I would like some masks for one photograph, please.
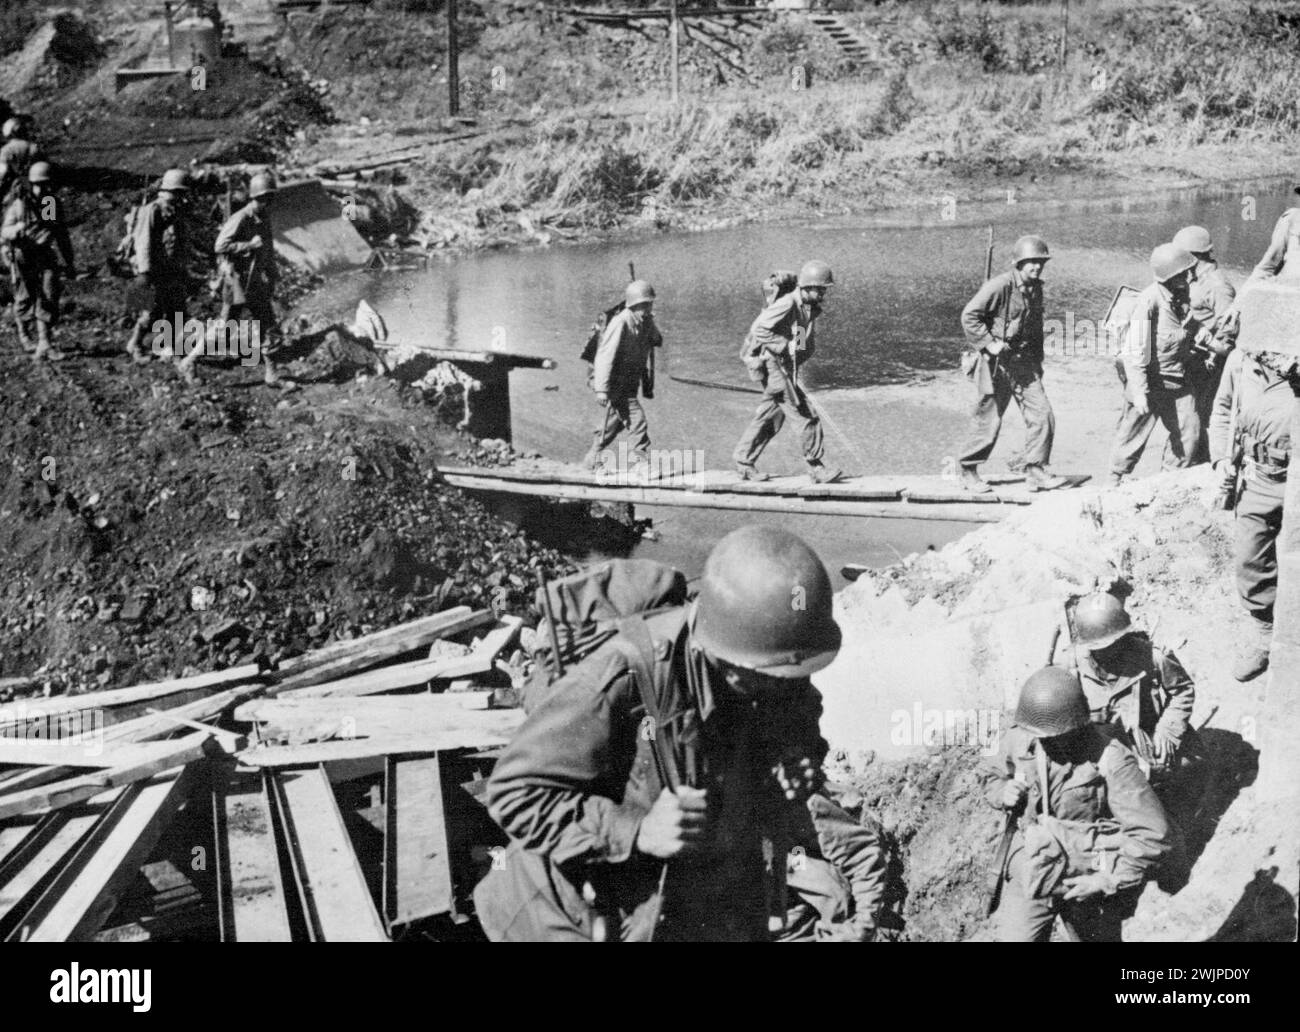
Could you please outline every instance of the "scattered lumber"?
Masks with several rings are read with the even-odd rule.
[[[440,759],[437,755],[425,758],[388,758],[385,771],[385,807],[382,893],[385,919],[390,928],[454,910],[454,896]]]
[[[502,619],[502,625],[491,632],[467,656],[427,659],[383,667],[353,677],[312,684],[302,688],[281,688],[276,694],[298,698],[373,695],[416,688],[435,680],[448,680],[482,675],[493,670],[497,656],[516,641],[522,627],[520,618],[507,616]]]
[[[84,940],[99,929],[115,909],[119,894],[130,883],[149,856],[162,831],[186,798],[190,783],[187,767],[128,786],[112,809],[76,851],[6,941],[56,942]]]
[[[491,611],[472,611],[468,606],[461,606],[415,621],[346,642],[340,642],[281,663],[269,693],[273,694],[318,684],[371,668],[414,651],[426,648],[435,641],[494,621]]]
[[[52,765],[77,768],[128,768],[141,766],[158,757],[168,755],[175,748],[169,743],[110,743],[89,735],[86,739],[0,739],[0,762],[10,764]]]
[[[326,772],[318,767],[311,770],[275,776],[287,832],[293,844],[291,860],[312,941],[388,942],[387,932],[377,912],[364,874],[360,868]]]
[[[161,772],[203,758],[211,748],[212,736],[205,733],[195,733],[172,742],[160,743],[158,751],[128,766],[111,768],[91,774],[59,781],[53,784],[9,793],[0,798],[0,820],[44,809],[60,809],[91,798],[109,789],[143,780]]]
[[[223,942],[289,942],[292,936],[270,805],[260,778],[236,773],[213,786],[214,815],[217,823],[217,873],[220,935]]]

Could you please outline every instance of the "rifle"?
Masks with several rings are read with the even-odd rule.
[[[992,274],[994,251],[994,230],[991,224],[988,227],[988,242],[986,252],[985,275],[985,281],[992,278]]]

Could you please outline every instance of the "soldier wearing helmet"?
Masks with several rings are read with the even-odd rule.
[[[604,465],[606,451],[625,428],[631,439],[632,451],[629,462],[644,468],[649,459],[650,440],[647,420],[638,395],[652,400],[654,393],[654,349],[662,345],[662,337],[653,317],[652,310],[656,295],[653,286],[645,280],[634,280],[626,286],[624,306],[606,325],[596,352],[591,383],[603,412],[601,426],[596,429],[592,445],[583,461],[588,469],[597,469]]]
[[[1173,838],[1165,810],[1144,776],[1136,757],[1111,725],[1092,723],[1087,699],[1076,675],[1058,667],[1046,667],[1031,675],[1021,688],[1014,722],[1003,735],[999,753],[980,769],[988,802],[1008,815],[1003,850],[998,859],[996,927],[999,941],[1049,941],[1054,920],[1059,916],[1073,936],[1084,941],[1120,941],[1122,920],[1130,914],[1142,886],[1169,854]]]
[[[1189,370],[1195,390],[1202,433],[1199,459],[1208,459],[1205,429],[1209,424],[1214,398],[1221,380],[1225,359],[1234,347],[1238,327],[1231,313],[1236,295],[1235,289],[1214,259],[1212,240],[1208,231],[1202,226],[1186,226],[1175,235],[1170,243],[1191,253],[1196,260],[1195,279],[1191,285],[1190,298],[1192,316],[1201,326],[1194,341],[1195,352]]]
[[[34,162],[46,160],[42,149],[32,137],[30,119],[25,115],[15,115],[5,120],[2,128],[4,143],[0,147],[0,203],[6,203],[23,190],[28,179],[29,170]]]
[[[1192,763],[1196,756],[1196,735],[1190,724],[1195,698],[1195,684],[1172,652],[1154,645],[1146,634],[1134,627],[1121,600],[1108,592],[1097,592],[1080,599],[1073,611],[1073,668],[1077,669],[1094,721],[1116,725],[1154,781],[1158,781],[1183,763]]]
[[[222,309],[220,317],[223,321],[242,318],[250,320],[260,344],[265,384],[292,387],[292,381],[281,381],[276,368],[275,354],[282,341],[274,312],[273,301],[277,278],[272,224],[270,213],[277,190],[276,180],[269,172],[258,172],[250,178],[247,203],[232,214],[219,230],[214,246],[221,278]],[[194,367],[202,352],[202,348],[195,348],[182,361],[180,371],[188,383],[196,380]]]
[[[1276,223],[1267,249],[1245,285],[1281,276],[1289,278],[1300,277],[1300,207],[1292,207],[1283,212]],[[1300,194],[1300,174],[1292,180],[1294,194]]]
[[[842,638],[833,617],[831,584],[820,559],[800,538],[777,528],[747,525],[723,537],[707,559],[698,598],[688,605],[622,619],[618,633],[553,684],[536,704],[495,766],[487,788],[488,810],[512,840],[506,855],[475,891],[476,911],[490,939],[497,940],[767,940],[786,914],[780,877],[797,846],[810,858],[824,858],[838,847],[820,834],[812,800],[822,791],[820,771],[827,748],[818,727],[822,704],[808,678],[834,660]],[[842,825],[830,836],[842,845],[852,832]]]
[[[1055,428],[1054,414],[1043,387],[1043,308],[1042,273],[1050,256],[1047,245],[1040,237],[1029,235],[1017,239],[1013,251],[1013,268],[986,281],[962,310],[961,321],[968,347],[962,361],[963,370],[976,386],[976,403],[969,433],[958,454],[962,487],[975,493],[990,493],[991,487],[978,475],[978,465],[988,459],[994,450],[1007,406],[1014,396],[1026,425],[1026,444],[1023,454],[1010,462],[1011,469],[1024,469],[1030,490],[1051,490],[1065,485],[1065,479],[1048,473]]]
[[[764,397],[732,455],[738,472],[744,480],[767,480],[755,467],[759,457],[789,416],[799,428],[803,455],[815,483],[828,483],[839,479],[842,473],[823,464],[824,446],[822,425],[797,377],[800,365],[813,358],[815,324],[826,294],[834,281],[830,266],[822,260],[808,260],[799,271],[795,289],[768,302],[749,330]]]
[[[37,161],[28,168],[28,189],[14,198],[5,209],[0,228],[0,248],[4,249],[9,266],[20,341],[26,349],[34,326],[36,342],[33,359],[56,360],[66,356],[52,344],[53,331],[59,320],[63,275],[75,276],[75,265],[71,241],[63,215],[62,205],[54,190],[52,168],[47,162]]]
[[[147,337],[151,342],[151,351],[162,357],[172,357],[180,363],[182,341],[165,342],[171,338],[160,333],[162,325],[185,325],[189,289],[189,265],[192,245],[188,209],[192,186],[186,170],[173,168],[164,173],[156,198],[141,208],[134,221],[131,260],[134,282],[131,294],[137,317],[126,346],[127,353],[136,364],[147,364],[150,359],[139,347]]]
[[[1195,464],[1200,449],[1202,426],[1197,404],[1196,383],[1191,372],[1194,344],[1206,329],[1192,312],[1191,290],[1197,274],[1197,259],[1189,252],[1170,243],[1157,246],[1149,258],[1155,280],[1136,297],[1121,341],[1121,362],[1125,387],[1124,402],[1110,458],[1112,484],[1118,484],[1136,467],[1157,421],[1163,423],[1169,435],[1163,458],[1164,469],[1184,468]]]

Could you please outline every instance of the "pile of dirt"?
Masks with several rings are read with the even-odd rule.
[[[982,912],[1001,815],[982,800],[976,772],[980,759],[993,753],[1024,678],[1047,661],[1048,644],[1066,598],[1103,588],[1123,594],[1136,624],[1178,655],[1197,684],[1195,715],[1207,756],[1206,789],[1179,813],[1189,862],[1148,885],[1125,934],[1132,939],[1273,938],[1288,921],[1290,872],[1279,874],[1274,854],[1290,855],[1295,825],[1271,814],[1267,785],[1255,785],[1266,679],[1240,685],[1230,674],[1237,639],[1247,630],[1232,581],[1231,516],[1208,505],[1216,477],[1204,467],[1131,482],[1120,488],[1062,493],[938,550],[910,557],[898,566],[866,574],[837,597],[837,617],[845,630],[845,651],[816,681],[827,702],[823,728],[832,747],[837,780],[850,784],[886,828],[894,855],[893,910],[905,939],[950,941],[991,936]],[[937,735],[922,735],[922,716],[938,715]]]
[[[71,88],[87,76],[104,56],[105,50],[93,27],[75,14],[66,12],[58,14],[32,34],[18,52],[6,57],[0,67],[0,95],[8,98],[16,105],[44,100],[53,92]]]

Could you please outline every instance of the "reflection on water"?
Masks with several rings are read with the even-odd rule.
[[[595,313],[620,297],[630,263],[657,288],[656,317],[664,334],[667,372],[693,378],[745,384],[737,347],[761,303],[760,282],[772,268],[796,268],[809,256],[830,261],[837,279],[819,324],[817,357],[802,371],[807,386],[819,391],[833,422],[857,445],[851,451],[828,433],[829,457],[853,472],[932,472],[965,422],[959,411],[939,411],[902,401],[878,404],[863,389],[885,384],[914,383],[918,401],[926,400],[928,375],[954,369],[960,348],[959,311],[983,279],[987,223],[995,226],[995,269],[1005,268],[1014,238],[1030,231],[1045,237],[1054,254],[1045,274],[1046,318],[1101,319],[1117,286],[1149,283],[1148,254],[1185,224],[1205,225],[1215,241],[1217,257],[1238,284],[1265,250],[1275,220],[1294,198],[1281,184],[1267,182],[1061,205],[959,206],[957,222],[935,222],[903,226],[893,217],[775,224],[520,252],[489,253],[433,263],[427,272],[358,278],[340,283],[340,312],[364,295],[377,304],[394,336],[466,348],[500,348],[557,358],[556,371],[515,373],[512,388],[517,446],[575,460],[585,450],[597,412],[577,356]],[[702,449],[709,466],[724,468],[756,400],[751,396],[672,383],[661,362],[657,398],[647,404],[653,441],[658,447]],[[844,559],[887,562],[904,552],[950,540],[968,527],[780,517],[780,521],[826,541],[833,569]],[[691,513],[654,513],[665,538],[656,550],[693,558],[722,532],[747,520],[744,513]],[[763,466],[775,472],[802,468],[794,435],[785,430],[767,451]],[[829,525],[813,534],[805,526]]]

